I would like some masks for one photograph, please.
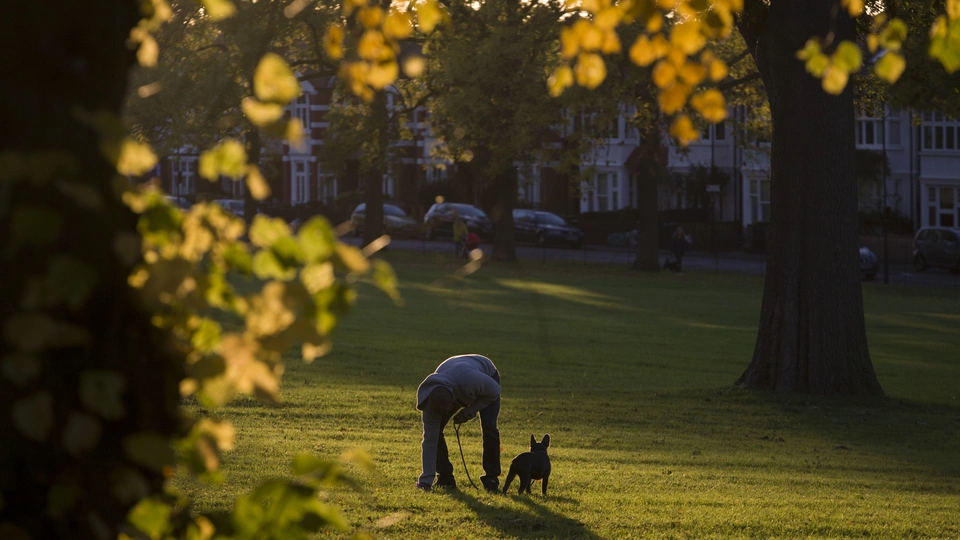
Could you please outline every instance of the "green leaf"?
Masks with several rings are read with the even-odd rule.
[[[853,72],[859,69],[862,64],[862,55],[858,46],[854,43],[850,41],[842,41],[839,45],[834,53],[833,58],[834,65],[848,72]]]
[[[138,432],[126,436],[123,440],[123,446],[125,454],[131,461],[154,471],[160,471],[175,464],[175,454],[168,440],[156,432]]]
[[[325,474],[337,465],[334,462],[322,459],[310,454],[298,454],[292,461],[291,465],[293,474],[297,476],[311,475],[319,472]]]
[[[895,51],[900,49],[903,41],[906,39],[908,31],[905,23],[901,19],[893,18],[886,27],[880,34],[879,39],[882,46],[888,50]]]
[[[403,304],[397,287],[398,281],[395,273],[392,267],[385,261],[378,259],[373,261],[373,277],[375,284],[397,304]]]
[[[250,241],[255,245],[266,248],[273,246],[273,244],[283,237],[290,237],[290,230],[288,225],[282,218],[271,218],[258,213],[254,218],[249,230]]]
[[[249,274],[252,270],[252,259],[250,253],[247,251],[245,243],[234,242],[228,245],[223,254],[224,260],[230,267],[239,271],[245,274]]]
[[[119,174],[138,176],[146,173],[156,165],[158,158],[149,145],[127,138],[122,141],[119,146],[119,151],[114,162]]]
[[[152,539],[158,539],[164,536],[170,528],[170,519],[172,511],[170,506],[155,499],[149,498],[141,501],[131,510],[127,517],[127,519],[132,525]]]
[[[337,243],[335,247],[335,262],[351,272],[361,274],[366,273],[369,269],[369,261],[364,257],[359,249],[353,246],[341,243]]]
[[[335,235],[332,228],[326,219],[318,216],[311,219],[302,225],[298,230],[297,239],[306,262],[322,262],[327,260],[333,252],[336,241]]]
[[[315,294],[321,290],[331,286],[335,280],[333,265],[327,261],[323,263],[307,264],[300,270],[300,280],[310,294]]]
[[[295,239],[291,236],[282,236],[271,246],[272,251],[280,262],[287,268],[300,266],[299,265],[303,257],[299,246]]]
[[[55,303],[61,300],[72,310],[77,310],[86,302],[93,290],[98,280],[98,274],[91,266],[74,258],[62,255],[58,255],[53,258],[47,271],[45,285],[48,302]]]
[[[252,270],[255,276],[260,279],[275,279],[288,280],[293,278],[296,274],[296,270],[285,267],[277,258],[273,252],[269,250],[260,250],[253,256],[252,263]]]
[[[80,373],[79,397],[84,406],[89,410],[98,414],[106,420],[118,420],[124,417],[126,413],[123,401],[123,394],[126,388],[126,380],[123,375],[115,371],[101,370],[88,370]]]
[[[906,66],[906,61],[900,54],[892,52],[887,52],[874,66],[875,73],[883,79],[892,84],[896,82],[903,72]]]
[[[236,8],[232,2],[228,0],[201,0],[205,11],[213,20],[217,21],[222,20],[231,16],[236,12]]]
[[[221,337],[221,327],[219,323],[209,318],[202,318],[198,326],[194,331],[191,337],[191,345],[197,350],[201,352],[207,352],[213,350],[219,344]]]
[[[210,181],[216,181],[220,175],[232,178],[240,178],[246,173],[247,161],[247,154],[243,145],[238,141],[231,139],[227,139],[214,148],[201,154],[198,165],[200,175]]]
[[[286,61],[278,55],[273,53],[267,53],[261,59],[255,71],[253,82],[254,92],[261,101],[286,104],[301,94],[300,85]]]

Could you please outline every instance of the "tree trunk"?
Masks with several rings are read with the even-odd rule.
[[[512,213],[517,204],[518,192],[518,178],[516,169],[512,168],[500,174],[496,180],[497,201],[493,216],[496,227],[494,249],[494,259],[501,261],[517,261],[515,245],[514,222]]]
[[[871,361],[866,337],[858,259],[857,187],[855,177],[854,107],[851,85],[839,96],[828,95],[794,56],[808,38],[835,32],[835,40],[853,39],[853,22],[842,13],[834,18],[839,3],[834,0],[779,0],[770,4],[768,15],[752,49],[769,96],[773,123],[771,162],[771,216],[765,284],[757,342],[752,362],[736,383],[749,387],[770,388],[782,393],[882,395]]]
[[[642,165],[637,171],[637,190],[638,208],[640,216],[637,225],[638,236],[637,241],[636,258],[633,265],[633,269],[645,271],[660,271],[659,254],[659,209],[658,205],[659,191],[659,178],[663,167],[660,156],[662,145],[660,124],[656,121],[651,121],[650,128],[645,131],[642,141],[644,155],[640,161]]]
[[[248,135],[248,163],[259,166],[262,147],[260,131],[256,126],[251,126]],[[257,211],[257,202],[253,197],[249,189],[244,188],[244,194],[243,198],[244,218],[248,225],[252,222],[253,218]],[[245,182],[245,179],[240,179],[239,182]]]
[[[374,146],[380,154],[373,156],[363,156],[361,164],[366,166],[363,172],[365,180],[365,196],[366,210],[364,222],[363,245],[366,246],[383,235],[384,214],[382,181],[386,170],[386,153],[389,142],[388,131],[389,118],[387,108],[387,101],[385,92],[378,92],[370,106],[370,114],[368,118],[368,133],[374,133],[379,140],[379,144]]]
[[[90,337],[81,346],[54,348],[50,339],[42,340],[42,349],[23,358],[39,369],[23,380],[12,377],[6,369],[0,379],[0,522],[14,525],[33,538],[116,538],[118,526],[139,498],[162,490],[163,473],[134,464],[124,452],[124,438],[134,432],[150,432],[165,440],[180,432],[178,383],[182,377],[183,357],[171,352],[168,335],[153,326],[147,313],[126,283],[131,267],[112,249],[119,234],[135,234],[135,219],[115,194],[116,170],[100,155],[98,134],[78,119],[77,111],[119,113],[134,55],[126,45],[130,29],[138,22],[140,1],[118,0],[88,3],[58,0],[51,2],[13,2],[0,20],[5,52],[0,65],[7,77],[0,90],[3,106],[0,112],[0,154],[29,158],[33,152],[56,152],[59,158],[33,153],[33,164],[21,173],[5,166],[2,188],[4,203],[0,209],[0,233],[9,262],[0,281],[0,327],[6,327],[11,318],[27,312],[81,327]],[[68,257],[95,275],[89,295],[71,310],[62,301],[50,307],[25,300],[30,281],[45,274],[55,257]],[[108,373],[122,381],[122,417],[109,420],[95,414],[80,397],[83,377]],[[22,235],[12,224],[11,212],[34,207],[53,213],[57,219],[45,219],[43,228],[52,231],[52,241],[43,245],[15,246],[9,241]],[[91,450],[69,452],[65,442],[71,420],[78,417],[101,427]],[[95,210],[77,202],[91,199],[68,197],[57,184],[95,192],[102,203]],[[34,409],[26,421],[14,422],[11,412],[39,397],[51,405]],[[17,351],[9,336],[0,342],[0,358],[10,360]],[[24,177],[45,171],[51,174],[45,183],[24,181]],[[5,526],[5,534],[16,537],[18,531]],[[71,160],[68,167],[55,166],[65,158]],[[63,279],[84,279],[74,274]]]

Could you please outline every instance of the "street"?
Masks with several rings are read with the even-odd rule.
[[[615,264],[629,266],[635,257],[631,250],[607,246],[586,246],[582,249],[551,247],[542,248],[526,244],[517,244],[518,259],[544,262],[551,260],[588,264]],[[715,256],[707,251],[692,251],[683,258],[683,271],[729,273],[763,275],[765,270],[764,255],[744,253],[719,253]],[[910,265],[890,264],[890,285],[919,286],[960,289],[960,276],[944,270],[930,269],[923,272],[915,272]],[[388,247],[402,251],[433,253],[453,253],[454,247],[451,240],[393,239]],[[491,243],[483,243],[480,248],[488,257],[494,249]],[[881,263],[880,272],[871,284],[883,285],[883,268]],[[352,236],[344,238],[346,242],[356,245],[360,244],[360,239]],[[661,264],[667,259],[668,251],[661,250]]]

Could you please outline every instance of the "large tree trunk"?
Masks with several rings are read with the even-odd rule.
[[[768,93],[773,118],[771,212],[766,275],[759,330],[753,360],[737,382],[743,386],[768,388],[784,393],[882,395],[871,361],[866,338],[858,258],[857,190],[855,176],[854,108],[851,86],[838,96],[827,94],[794,56],[808,38],[835,32],[834,41],[853,38],[853,25],[835,0],[779,0],[770,4],[768,15],[756,41],[750,39],[750,31],[745,32],[748,44],[757,43],[752,49]]]
[[[512,168],[500,174],[496,180],[497,201],[493,216],[496,228],[494,247],[494,259],[501,261],[516,261],[515,237],[513,211],[516,206],[518,197],[518,178],[516,169]]]
[[[366,246],[383,235],[384,212],[383,203],[383,190],[382,183],[386,168],[386,153],[389,142],[387,101],[385,92],[378,92],[370,106],[370,114],[368,118],[369,133],[375,133],[380,143],[375,146],[381,154],[374,156],[363,156],[362,163],[365,167],[363,173],[365,180],[365,196],[366,210],[364,222],[363,243]]]
[[[165,441],[181,429],[178,412],[182,357],[172,354],[167,335],[155,328],[126,283],[130,268],[113,249],[119,234],[135,234],[135,219],[115,195],[116,170],[101,157],[98,133],[78,119],[77,111],[119,113],[134,55],[124,44],[139,17],[140,2],[133,0],[82,2],[62,1],[11,3],[0,21],[5,53],[0,63],[6,81],[0,87],[0,154],[34,158],[26,172],[5,166],[2,188],[4,203],[0,209],[0,233],[7,258],[0,286],[0,327],[8,329],[7,338],[0,341],[0,358],[36,367],[13,377],[5,368],[0,376],[0,520],[7,537],[18,537],[13,524],[34,538],[114,538],[130,507],[142,496],[161,491],[163,472],[138,466],[124,453],[124,437],[137,432],[150,432]],[[62,301],[52,306],[27,300],[30,281],[45,274],[56,257],[67,257],[96,275],[90,295],[69,309]],[[41,340],[41,351],[19,354],[9,332],[8,321],[27,312],[81,327],[90,336],[83,345],[57,348],[54,335]],[[93,411],[79,389],[85,377],[99,377],[109,373],[123,384],[121,417],[108,419]],[[53,232],[50,243],[16,247],[10,241],[21,236],[10,214],[32,208],[56,214],[40,228]],[[96,446],[87,450],[69,446],[70,429],[79,418],[102,429],[87,432]],[[91,197],[70,197],[79,190],[96,193],[102,203],[95,210],[81,203]],[[56,166],[57,158],[34,152],[55,152],[70,159],[70,166]],[[44,182],[24,181],[31,173],[51,173]],[[74,273],[61,279],[87,281]],[[43,295],[55,292],[44,286]],[[43,326],[33,323],[32,333]]]
[[[636,258],[633,265],[634,269],[645,271],[659,271],[659,209],[658,205],[659,193],[659,177],[663,167],[660,156],[662,150],[661,127],[658,121],[651,121],[642,138],[642,146],[643,158],[640,162],[641,166],[637,171],[637,200],[640,216],[637,224],[638,240],[636,251]]]

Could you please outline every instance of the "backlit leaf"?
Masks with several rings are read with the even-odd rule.
[[[671,136],[675,138],[681,146],[686,146],[691,142],[699,139],[699,131],[695,129],[691,120],[687,115],[679,115],[671,125],[669,132]]]
[[[629,52],[629,55],[632,62],[641,67],[645,67],[653,63],[657,58],[654,47],[649,39],[646,35],[641,35],[636,39]]]
[[[255,165],[249,165],[247,168],[246,183],[252,197],[256,200],[262,200],[268,198],[271,192],[269,185],[260,172],[259,168]]]
[[[609,30],[604,33],[603,42],[601,48],[601,52],[604,54],[618,54],[621,50],[621,43],[618,34],[613,30]]]
[[[341,243],[337,243],[335,247],[336,261],[343,267],[352,272],[360,274],[366,273],[369,269],[369,262],[356,247]]]
[[[200,0],[204,7],[206,13],[215,21],[221,20],[231,16],[235,13],[236,8],[230,0]]]
[[[893,18],[880,34],[879,39],[880,44],[885,48],[889,50],[896,51],[900,50],[902,43],[907,38],[907,26],[901,19]]]
[[[572,28],[578,40],[580,48],[586,51],[594,51],[599,50],[602,46],[605,33],[589,21],[584,19],[580,19],[574,23]]]
[[[255,245],[262,247],[270,247],[282,237],[289,237],[291,233],[288,225],[282,218],[272,218],[258,213],[254,218],[249,231],[249,235],[251,242]]]
[[[390,39],[397,40],[402,40],[408,38],[413,32],[411,17],[406,13],[394,9],[390,11],[383,25],[383,31]]]
[[[548,89],[550,96],[557,97],[562,94],[565,89],[573,85],[574,81],[574,76],[573,71],[568,65],[564,64],[556,68],[556,69],[551,75],[548,80]]]
[[[417,22],[418,26],[422,32],[427,34],[431,33],[438,24],[443,20],[444,16],[436,0],[425,0],[416,4]]]
[[[15,401],[11,408],[11,415],[14,425],[21,434],[34,441],[42,442],[47,439],[52,429],[54,420],[53,399],[49,392],[35,392],[29,396]]]
[[[902,74],[906,66],[906,60],[900,54],[893,52],[888,52],[881,57],[879,61],[875,64],[874,69],[876,74],[883,79],[892,84],[896,82]]]
[[[339,25],[330,25],[325,32],[323,42],[325,52],[330,59],[335,60],[340,60],[343,55],[343,45],[344,31]]]
[[[862,14],[864,7],[863,0],[841,0],[841,5],[846,8],[851,17],[857,17]]]
[[[235,178],[241,178],[246,171],[247,161],[247,154],[243,144],[233,139],[226,139],[214,148],[201,154],[199,161],[199,174],[210,181],[216,181],[220,175]]]
[[[805,65],[807,72],[815,77],[822,78],[826,70],[830,65],[830,59],[825,55],[821,53],[818,53],[807,60]]]
[[[327,260],[332,254],[334,250],[335,240],[335,235],[328,221],[319,215],[310,219],[299,228],[297,234],[297,241],[300,247],[301,252],[306,262],[317,262]]]
[[[724,96],[719,90],[714,89],[710,89],[694,96],[691,100],[691,104],[695,110],[697,110],[704,119],[712,123],[718,123],[724,120],[727,115],[727,111]]]
[[[215,441],[218,449],[225,451],[233,450],[235,446],[235,442],[236,430],[230,422],[224,421],[218,421],[206,418],[199,421],[194,428],[197,432],[210,435]]]
[[[426,63],[422,57],[418,55],[414,55],[405,59],[402,68],[405,75],[410,78],[415,78],[420,76],[426,68]]]
[[[580,48],[579,37],[576,31],[571,27],[566,26],[562,28],[560,37],[561,43],[561,56],[565,59],[570,59],[576,56],[579,52]]]
[[[843,41],[838,46],[833,55],[833,64],[848,72],[852,72],[858,70],[862,64],[862,55],[858,46],[854,43],[850,41]]]
[[[840,94],[845,88],[849,78],[849,73],[845,70],[835,65],[830,65],[824,73],[822,84],[823,89],[828,93],[836,95]]]
[[[378,259],[373,261],[373,279],[378,288],[394,301],[398,306],[401,302],[401,298],[398,289],[398,282],[397,277],[392,267],[385,261]]]
[[[220,342],[221,336],[221,327],[219,323],[209,318],[201,318],[199,324],[193,331],[191,338],[191,346],[196,350],[203,352],[208,352],[214,350]]]
[[[660,93],[658,97],[658,103],[661,109],[664,114],[671,115],[683,108],[692,90],[691,86],[681,83],[675,83],[664,89]]]
[[[687,21],[676,26],[671,30],[670,42],[673,46],[679,49],[688,55],[694,54],[700,51],[706,44],[706,36],[703,35],[700,29],[700,23],[696,21]]]
[[[304,266],[300,273],[300,279],[308,292],[314,294],[332,285],[335,279],[333,264],[327,262],[310,264]]]
[[[284,111],[283,107],[276,103],[263,103],[251,97],[246,97],[241,102],[241,108],[244,114],[254,125],[263,126],[276,121],[283,117]]]
[[[670,63],[666,61],[660,61],[655,66],[652,72],[652,75],[654,82],[658,88],[665,88],[670,85],[675,81],[677,74],[677,69]]]
[[[357,18],[364,27],[368,29],[376,28],[380,27],[384,17],[384,13],[382,8],[375,6],[368,6],[368,7],[361,8],[357,14]]]
[[[377,62],[382,60],[393,59],[394,56],[392,47],[387,44],[382,33],[376,30],[367,30],[362,35],[358,43],[357,49],[357,53],[361,58],[370,62]]]
[[[170,520],[172,508],[167,504],[152,498],[148,498],[140,501],[129,513],[127,519],[133,526],[153,540],[159,539],[163,537],[170,527]]]
[[[583,53],[579,56],[575,71],[576,80],[579,85],[589,89],[593,89],[599,86],[606,78],[606,66],[602,57],[594,53]]]
[[[100,438],[102,431],[102,426],[99,420],[91,415],[85,413],[71,412],[68,418],[67,423],[62,436],[62,442],[64,447],[68,453],[74,456],[78,456],[95,448]]]
[[[262,101],[286,104],[301,94],[301,87],[286,61],[278,55],[273,53],[267,53],[261,59],[254,73],[253,86],[255,95]]]
[[[679,68],[679,76],[687,85],[695,86],[701,83],[706,78],[707,74],[706,68],[699,63],[693,62],[688,62]]]
[[[372,64],[368,76],[367,80],[371,87],[378,90],[385,88],[394,82],[397,78],[399,74],[399,67],[397,63],[392,60],[387,62],[381,62]]]

